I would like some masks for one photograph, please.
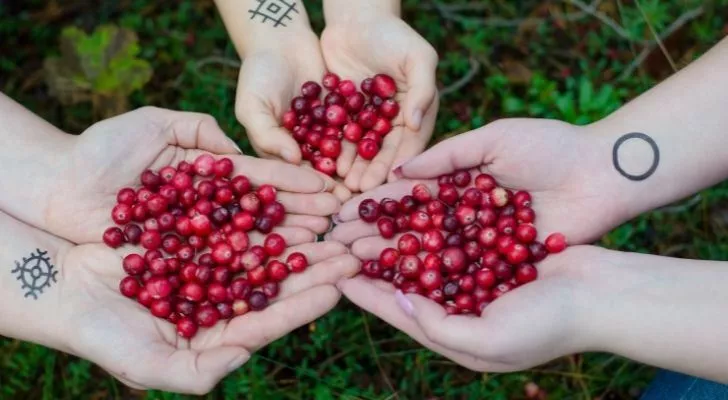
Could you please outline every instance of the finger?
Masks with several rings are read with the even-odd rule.
[[[285,261],[290,254],[297,253],[301,253],[305,255],[309,265],[314,265],[337,256],[347,254],[348,252],[347,248],[342,244],[337,242],[329,241],[327,242],[321,242],[307,243],[292,247],[288,247],[282,255],[277,258],[280,260]]]
[[[398,329],[404,332],[419,343],[433,351],[440,354],[457,363],[473,370],[482,371],[490,371],[495,370],[496,366],[479,359],[472,355],[458,352],[435,343],[428,339],[413,319],[408,316],[397,304],[391,284],[379,281],[373,281],[367,278],[359,276],[354,278],[341,281],[337,286],[348,299],[359,307],[373,314]]]
[[[356,158],[357,154],[356,144],[350,142],[346,140],[342,140],[342,150],[337,161],[337,174],[342,177],[346,177],[351,169],[354,162]]]
[[[144,111],[154,118],[159,118],[166,123],[164,132],[165,132],[169,144],[188,149],[198,149],[208,151],[214,154],[242,154],[242,152],[237,144],[225,134],[219,126],[215,118],[210,115],[201,113],[177,111],[151,107],[151,110],[146,110],[145,106]]]
[[[294,274],[285,280],[282,285],[280,294],[276,301],[282,300],[314,287],[322,285],[333,285],[337,282],[342,279],[350,278],[357,274],[360,269],[360,260],[353,256],[348,254],[343,254],[325,260],[313,265],[303,273],[299,274]]]
[[[348,189],[349,189],[353,192],[361,192],[360,186],[362,177],[366,169],[370,162],[358,156],[357,156],[350,170],[346,176],[344,183]]]
[[[401,180],[380,186],[357,196],[348,201],[342,205],[340,210],[336,217],[338,222],[352,221],[359,218],[358,211],[359,204],[366,199],[373,199],[379,202],[385,198],[390,198],[399,201],[403,196],[411,194],[412,188],[419,183],[425,183],[430,189],[432,193],[437,193],[437,181]]]
[[[356,240],[368,237],[375,237],[379,235],[379,231],[376,224],[369,224],[359,219],[356,220],[339,224],[330,232],[325,236],[325,240],[332,240],[337,241],[345,245],[349,245],[356,241]]]
[[[281,235],[288,246],[293,246],[301,244],[315,242],[316,236],[313,232],[305,228],[299,227],[285,227],[281,226],[274,229],[273,232]],[[267,235],[253,231],[255,232],[250,232],[249,237],[251,243],[255,245],[262,245]]]
[[[341,204],[337,198],[331,193],[302,194],[283,192],[278,192],[277,200],[286,208],[286,213],[319,216],[328,216],[338,212],[340,210]]]
[[[428,111],[425,115],[423,122],[419,131],[413,131],[406,128],[403,139],[399,146],[393,162],[393,168],[390,169],[388,176],[388,181],[393,181],[397,180],[394,170],[396,167],[401,165],[423,152],[429,142],[434,130],[434,127],[437,115],[437,110],[439,102],[436,97],[434,105]]]
[[[288,214],[280,226],[287,227],[295,227],[307,229],[317,234],[322,234],[328,232],[331,226],[331,222],[329,218],[323,217],[304,215]]]
[[[211,391],[222,378],[245,363],[250,357],[248,350],[239,346],[222,346],[203,351],[174,349],[166,345],[154,355],[165,354],[169,356],[147,363],[141,363],[139,366],[145,376],[143,380],[148,380],[148,377],[158,377],[159,382],[151,382],[147,385],[161,390],[203,395]]]
[[[247,176],[253,185],[258,186],[265,184],[269,184],[282,191],[301,193],[317,193],[325,191],[329,189],[327,182],[311,169],[293,165],[275,160],[269,160],[243,156],[231,157],[235,164],[235,169],[234,174],[242,174]]]
[[[407,58],[405,68],[408,84],[407,96],[403,107],[405,122],[408,128],[416,132],[420,130],[425,115],[433,104],[435,100],[437,92],[436,83],[436,72],[438,61],[438,57],[436,51],[428,45],[410,53]]]
[[[375,236],[367,237],[354,241],[351,247],[351,253],[362,259],[378,259],[382,251],[386,248],[398,248],[398,239],[407,233],[401,233],[390,239],[386,239],[379,236]],[[416,232],[407,232],[410,234],[414,235],[419,238],[421,235]]]
[[[340,292],[333,286],[317,286],[283,300],[276,302],[259,312],[250,312],[242,316],[233,318],[227,326],[223,334],[223,343],[229,346],[241,346],[252,351],[256,350],[276,340],[303,325],[310,323],[330,310],[335,306],[340,298]]]
[[[393,162],[399,148],[404,138],[405,128],[399,127],[385,137],[381,148],[378,154],[371,161],[368,165],[361,178],[360,187],[360,191],[365,192],[382,184],[386,179],[392,168]]]
[[[478,317],[461,315],[448,315],[442,306],[422,296],[411,294],[404,295],[400,292],[396,296],[400,306],[416,323],[429,340],[446,348],[465,353],[476,353],[474,352],[489,353],[484,348],[488,345],[482,323],[483,319]]]
[[[347,188],[343,184],[337,183],[334,188],[333,192],[332,192],[336,197],[338,199],[343,203],[351,199],[352,195],[352,192]]]
[[[505,132],[503,128],[506,124],[491,124],[486,127],[458,135],[439,143],[415,158],[405,163],[394,172],[398,176],[412,178],[433,178],[445,174],[451,173],[456,170],[474,168],[492,161],[492,154],[498,154],[496,146],[497,139]]]

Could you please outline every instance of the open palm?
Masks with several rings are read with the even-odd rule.
[[[332,185],[312,170],[277,161],[260,159],[239,155],[233,142],[228,139],[211,116],[200,114],[146,107],[94,124],[78,137],[71,153],[66,157],[63,169],[44,210],[45,222],[43,228],[59,236],[77,243],[97,242],[106,228],[111,224],[110,211],[115,204],[117,191],[123,187],[140,187],[139,175],[147,169],[157,170],[167,165],[175,165],[184,160],[190,162],[206,151],[217,157],[223,154],[232,159],[235,165],[234,174],[245,174],[254,185],[271,184],[279,190],[278,198],[289,213],[280,231],[314,240],[316,234],[324,231],[330,226],[326,217],[339,208],[339,201],[326,191]]]
[[[149,311],[133,300],[123,297],[119,292],[119,282],[125,274],[121,267],[122,257],[128,253],[142,251],[128,246],[113,250],[101,244],[90,244],[73,247],[64,254],[60,268],[64,275],[66,297],[63,302],[64,314],[73,324],[73,337],[70,341],[71,352],[93,361],[130,386],[200,394],[206,393],[223,377],[246,361],[255,351],[298,327],[314,320],[335,306],[341,294],[333,284],[338,280],[356,273],[359,264],[340,243],[305,243],[289,248],[282,258],[297,250],[305,254],[312,265],[304,272],[290,276],[282,285],[280,293],[264,311],[248,313],[220,323],[208,329],[201,329],[191,341],[177,337],[174,325],[151,315]]]
[[[437,64],[437,54],[430,45],[402,20],[393,16],[370,17],[361,15],[350,21],[337,21],[330,23],[322,33],[321,42],[323,56],[328,69],[346,79],[351,79],[358,85],[366,78],[382,73],[392,76],[397,83],[398,91],[396,98],[402,105],[402,110],[393,123],[393,130],[385,138],[379,153],[371,162],[357,156],[355,144],[344,142],[341,155],[337,161],[337,173],[344,178],[345,185],[354,192],[369,190],[379,185],[388,178],[393,179],[391,171],[394,166],[420,153],[426,146],[432,134],[438,107],[435,82],[435,71]]]

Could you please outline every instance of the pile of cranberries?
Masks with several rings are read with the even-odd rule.
[[[192,338],[200,327],[211,327],[221,320],[264,309],[279,292],[279,285],[291,272],[298,273],[307,269],[308,261],[302,253],[291,253],[284,262],[277,259],[287,248],[283,237],[271,231],[285,219],[285,208],[277,199],[277,191],[272,185],[262,185],[254,189],[247,177],[240,175],[230,178],[233,171],[233,162],[227,158],[216,160],[210,155],[201,155],[192,164],[184,161],[175,167],[167,166],[156,172],[147,169],[141,176],[141,189],[124,188],[119,191],[111,216],[117,226],[108,228],[103,235],[103,241],[114,249],[126,243],[140,245],[147,251],[143,254],[130,254],[124,257],[122,266],[127,276],[120,281],[119,290],[125,297],[134,298],[155,316],[175,324],[180,337]],[[249,234],[252,230],[266,235],[262,246],[251,245]]]
[[[342,138],[357,145],[357,154],[365,160],[372,160],[379,151],[384,137],[392,131],[392,122],[399,113],[400,107],[394,97],[397,91],[396,83],[392,77],[381,73],[362,81],[359,92],[354,82],[350,80],[342,80],[336,74],[328,73],[322,78],[322,85],[328,92],[322,100],[323,91],[321,85],[312,81],[305,82],[301,89],[301,95],[294,98],[291,102],[291,109],[283,114],[282,124],[300,145],[303,159],[311,162],[314,168],[332,177],[336,171],[336,161],[342,151]]]
[[[537,241],[537,231],[533,224],[536,216],[531,203],[531,195],[525,191],[513,192],[500,186],[493,177],[487,174],[479,174],[473,179],[469,171],[459,171],[438,178],[438,192],[436,197],[425,184],[417,184],[410,194],[400,199],[364,200],[359,204],[358,212],[363,221],[377,225],[380,236],[389,239],[400,233],[396,248],[385,248],[377,260],[366,260],[362,267],[362,273],[368,277],[388,281],[403,292],[423,295],[440,304],[451,314],[481,314],[487,305],[506,293],[537,278],[538,272],[534,264],[544,259],[548,254],[563,251],[567,244],[563,233],[554,233],[547,237],[544,243]]]

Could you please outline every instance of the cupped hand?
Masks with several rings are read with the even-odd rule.
[[[395,291],[391,283],[376,281],[360,276],[340,282],[338,286],[349,300],[407,334],[419,343],[457,363],[472,370],[494,372],[518,371],[539,365],[562,356],[594,349],[596,341],[589,323],[592,296],[588,294],[599,282],[584,271],[599,262],[606,250],[589,246],[575,246],[562,253],[550,256],[538,265],[539,278],[503,295],[487,306],[480,317],[469,315],[447,315],[442,306],[422,296]]]
[[[422,152],[431,137],[439,104],[438,100],[435,75],[438,59],[437,54],[431,45],[401,19],[393,15],[361,12],[351,18],[330,22],[322,34],[321,45],[327,68],[345,79],[351,79],[358,85],[366,78],[382,73],[390,75],[396,81],[398,89],[396,99],[402,106],[400,114],[393,123],[393,129],[385,138],[378,154],[371,162],[357,156],[356,146],[344,141],[341,155],[337,161],[337,173],[345,178],[344,183],[352,192],[367,191],[396,176],[391,173],[393,167]]]
[[[76,243],[98,242],[106,228],[111,225],[110,212],[115,204],[117,191],[123,187],[139,188],[139,176],[147,169],[157,170],[167,165],[175,165],[184,160],[191,162],[206,151],[219,159],[223,154],[234,162],[235,168],[233,173],[246,175],[254,185],[271,184],[277,188],[279,201],[287,208],[287,218],[278,230],[305,236],[312,242],[316,235],[326,231],[330,223],[327,217],[340,208],[340,201],[329,192],[333,186],[333,182],[310,169],[282,162],[239,155],[236,145],[225,135],[210,115],[146,107],[94,124],[78,137],[71,153],[66,158],[62,179],[57,182],[44,210],[46,230]]]
[[[535,225],[542,241],[549,233],[562,232],[570,244],[586,244],[592,242],[624,220],[618,193],[609,193],[604,183],[611,170],[602,147],[585,129],[558,121],[533,119],[509,119],[498,121],[470,132],[445,140],[406,163],[397,171],[403,179],[362,194],[344,204],[340,213],[336,216],[337,226],[328,236],[352,247],[353,253],[363,259],[376,257],[383,248],[392,247],[393,241],[380,238],[375,224],[367,224],[358,218],[358,205],[364,199],[400,198],[410,193],[413,186],[420,182],[427,183],[436,194],[438,176],[460,170],[471,170],[473,174],[483,172],[492,175],[502,186],[515,190],[526,190],[531,193],[536,214]]]
[[[293,330],[318,318],[336,305],[341,295],[334,285],[336,281],[356,273],[360,264],[341,244],[330,242],[295,244],[301,241],[287,234],[286,240],[294,244],[281,258],[298,251],[306,255],[311,265],[305,272],[291,275],[282,284],[280,294],[262,311],[252,312],[223,321],[210,328],[201,328],[191,341],[177,336],[175,325],[151,315],[145,307],[119,293],[119,282],[125,274],[121,266],[123,256],[131,252],[143,252],[143,249],[128,247],[113,250],[101,244],[89,244],[73,247],[59,257],[59,267],[63,274],[65,298],[61,307],[69,325],[66,330],[71,334],[68,345],[71,353],[95,362],[127,385],[137,388],[199,394],[207,393],[225,376],[246,362],[255,351]]]

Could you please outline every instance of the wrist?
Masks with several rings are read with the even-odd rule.
[[[397,0],[372,0],[352,2],[345,0],[324,0],[324,15],[327,25],[339,23],[347,23],[365,20],[370,20],[375,18],[390,17],[400,18],[401,14],[401,1]]]
[[[316,42],[318,47],[318,38],[309,25],[303,26],[288,27],[284,32],[268,32],[254,29],[233,39],[236,48],[241,59],[244,59],[258,53],[264,52],[280,54],[286,56],[295,54],[301,43]]]

